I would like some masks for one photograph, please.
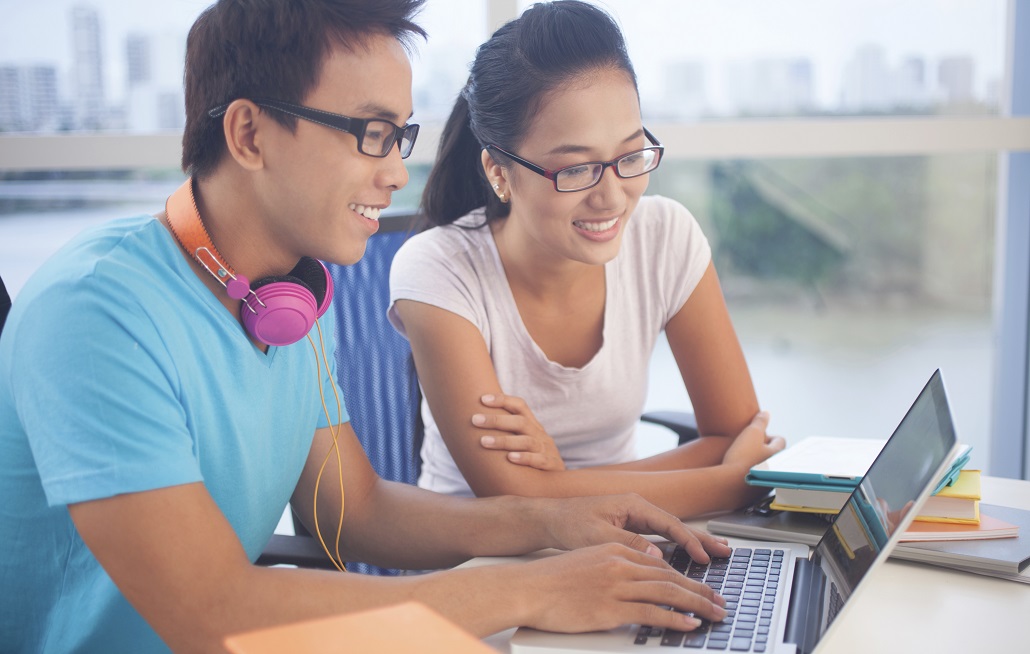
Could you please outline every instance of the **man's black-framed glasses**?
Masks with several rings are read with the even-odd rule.
[[[508,157],[521,165],[553,182],[555,190],[559,192],[575,192],[591,188],[600,182],[605,169],[612,167],[618,177],[625,179],[641,176],[658,168],[665,148],[648,129],[643,128],[644,136],[654,145],[642,149],[624,154],[610,161],[586,162],[565,167],[555,170],[550,170],[537,165],[494,145],[484,146],[488,150],[494,150]]]
[[[399,143],[401,158],[407,158],[411,153],[419,131],[419,124],[408,124],[400,127],[385,119],[367,119],[350,117],[282,101],[266,99],[252,99],[251,101],[261,107],[281,112],[334,129],[353,134],[357,140],[359,153],[379,158],[388,156],[394,145]],[[225,104],[208,111],[210,117],[217,118],[224,114],[229,105]]]

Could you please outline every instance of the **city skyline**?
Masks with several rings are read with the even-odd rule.
[[[975,3],[965,0],[928,3],[870,1],[856,15],[854,3],[835,3],[836,13],[811,0],[800,0],[779,4],[775,11],[751,0],[688,3],[648,0],[647,11],[631,11],[628,0],[598,1],[622,24],[638,74],[645,113],[681,117],[743,113],[886,109],[901,105],[928,106],[945,94],[937,88],[946,61],[951,85],[967,83],[971,97],[994,104],[1001,77],[1005,3],[1001,0]],[[4,10],[9,19],[0,29],[0,67],[51,68],[62,103],[72,104],[79,124],[86,125],[84,105],[95,101],[98,87],[108,110],[125,113],[107,121],[132,130],[175,126],[166,116],[181,88],[181,50],[188,28],[209,0],[170,0],[157,7],[119,0],[42,0]],[[469,60],[487,33],[485,3],[477,0],[429,0],[418,20],[431,35],[427,43],[418,42],[413,57],[416,112],[431,120],[446,112],[465,77]],[[96,60],[100,81],[83,86],[83,69],[90,56],[72,56],[81,29],[72,27],[77,5],[97,8],[99,49]],[[931,28],[912,30],[903,42],[883,24],[915,21],[921,9],[929,22],[941,22],[929,14],[944,7],[950,18]],[[893,90],[894,99],[869,99],[877,94],[856,95],[856,68],[882,86],[908,85],[909,90]],[[152,70],[146,87],[132,77],[129,52],[144,52]],[[826,46],[827,33],[839,32],[840,22],[856,23],[849,39],[837,38],[833,50]],[[682,27],[708,24],[732,26],[725,39],[714,39],[707,31]],[[146,107],[153,114],[161,105],[165,121],[132,119]],[[691,38],[664,43],[671,25]],[[774,16],[790,29],[759,28]],[[467,21],[457,30],[454,9],[461,8]],[[877,12],[882,16],[869,27],[866,14]],[[653,21],[662,11],[679,20]],[[695,110],[676,107],[685,99]],[[674,70],[686,70],[686,77],[676,77]]]

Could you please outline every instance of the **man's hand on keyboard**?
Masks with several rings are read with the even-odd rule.
[[[725,618],[724,600],[710,587],[676,571],[663,560],[617,544],[608,544],[546,558],[520,566],[521,590],[531,598],[547,597],[547,602],[523,602],[533,607],[526,616],[525,624],[540,629],[562,632],[573,632],[608,629],[631,623],[644,624],[681,631],[691,631],[701,624],[701,617],[715,622]]]
[[[672,514],[656,507],[636,494],[543,500],[551,505],[542,518],[550,533],[552,547],[568,550],[610,542],[619,543],[636,550],[661,558],[660,550],[640,534],[658,535],[683,546],[696,561],[708,562],[709,555],[727,556],[730,551],[725,539],[688,527]]]

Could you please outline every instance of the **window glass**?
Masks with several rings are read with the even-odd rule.
[[[886,437],[934,368],[941,367],[950,392],[960,439],[974,445],[973,464],[986,468],[990,428],[992,333],[991,305],[997,170],[995,153],[900,157],[696,161],[670,147],[648,190],[679,199],[698,217],[713,245],[715,260],[762,405],[772,412],[771,431],[794,439],[813,434]],[[1007,2],[1003,0],[875,0],[758,2],[741,0],[606,0],[600,3],[622,24],[639,79],[644,118],[662,140],[661,124],[757,116],[997,114]],[[159,4],[122,0],[39,0],[6,6],[0,26],[0,131],[111,130],[145,134],[182,128],[181,65],[186,30],[209,0],[168,0]],[[173,164],[162,170],[0,172],[0,272],[14,295],[39,263],[83,227],[115,217],[155,211],[183,177]],[[415,121],[426,125],[415,152],[429,148],[464,81],[476,46],[487,37],[486,1],[430,0],[419,19],[430,35],[413,56]],[[655,354],[648,408],[690,406],[664,342]],[[415,207],[429,167],[409,160],[410,184],[393,198],[397,209]],[[644,428],[646,442],[669,444]]]
[[[988,462],[992,371],[992,293],[997,156],[992,154],[946,156],[718,161],[666,161],[652,176],[648,192],[674,197],[686,205],[699,220],[712,245],[714,259],[735,326],[746,354],[761,404],[771,412],[771,431],[792,439],[813,435],[887,438],[903,415],[911,400],[937,367],[944,374],[960,439],[974,446],[973,468]],[[654,359],[649,405],[654,410],[690,406],[683,385],[668,383],[679,374],[666,344],[661,340]]]
[[[182,77],[186,35],[197,16],[211,4],[211,0],[168,0],[159,4],[128,0],[41,0],[7,6],[0,24],[0,132],[105,131],[147,132],[182,129],[184,123]],[[428,41],[415,40],[413,58],[415,120],[442,122],[465,80],[475,47],[487,37],[486,4],[456,0],[430,0],[415,19],[429,34]]]
[[[715,261],[762,406],[771,412],[771,431],[793,440],[812,434],[886,438],[915,395],[938,366],[943,371],[961,439],[973,445],[973,466],[987,467],[989,446],[992,366],[992,296],[997,153],[902,157],[696,161],[670,147],[647,192],[673,196],[694,212],[712,243]],[[790,116],[997,115],[1003,69],[1007,3],[1002,0],[850,0],[828,3],[812,0],[762,3],[751,0],[649,0],[644,11],[634,0],[597,0],[622,26],[637,74],[645,123],[662,139],[659,126],[680,122]],[[654,358],[648,406],[654,410],[690,406],[667,345],[662,340]],[[660,428],[645,426],[641,446],[645,454],[669,446]]]
[[[751,0],[648,0],[645,6],[634,0],[597,0],[596,4],[613,13],[622,27],[638,76],[645,118],[695,119],[746,116],[895,114],[997,114],[1004,63],[1006,0],[844,0],[837,2],[798,0],[768,3]],[[520,9],[531,3],[521,0]]]

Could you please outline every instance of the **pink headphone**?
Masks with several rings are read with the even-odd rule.
[[[284,346],[297,342],[306,336],[316,321],[329,307],[334,294],[332,278],[323,263],[311,257],[303,257],[288,274],[260,279],[252,284],[246,277],[235,273],[214,246],[196,207],[191,177],[166,200],[166,212],[171,231],[182,248],[218,280],[225,287],[229,297],[241,300],[240,314],[246,331],[259,342],[273,346]]]

